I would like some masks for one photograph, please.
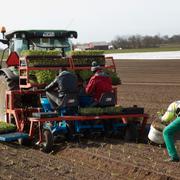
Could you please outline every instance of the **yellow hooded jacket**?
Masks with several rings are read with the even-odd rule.
[[[171,103],[168,108],[164,115],[161,117],[161,121],[167,123],[169,123],[173,121],[179,114],[177,113],[180,113],[176,110],[180,109],[180,101],[176,101],[172,103]]]

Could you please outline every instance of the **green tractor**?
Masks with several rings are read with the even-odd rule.
[[[7,46],[4,50],[3,49],[2,56],[0,62],[0,120],[2,121],[6,121],[6,95],[5,95],[8,90],[16,90],[20,89],[19,84],[19,74],[20,56],[22,52],[28,50],[45,52],[49,50],[55,50],[56,52],[59,51],[59,55],[63,57],[66,57],[73,47],[72,45],[71,38],[77,38],[77,32],[75,31],[59,30],[22,30],[14,31],[7,33],[5,27],[2,27],[1,30],[2,35],[2,39],[0,39],[0,42]],[[4,56],[8,51],[8,56],[6,60],[4,60]]]

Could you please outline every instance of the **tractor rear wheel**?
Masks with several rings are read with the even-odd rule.
[[[45,129],[43,132],[42,142],[42,146],[41,150],[44,152],[49,153],[52,151],[54,142],[53,137],[53,135],[49,129]]]
[[[18,89],[18,84],[11,80],[9,80],[7,76],[3,73],[1,73],[0,76],[0,120],[2,121],[6,121],[5,114],[6,116],[6,91],[10,90],[14,90]]]

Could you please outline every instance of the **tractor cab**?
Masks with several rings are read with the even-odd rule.
[[[10,55],[12,52],[16,52],[19,56],[23,50],[45,50],[43,51],[50,50],[59,50],[62,54],[64,56],[70,51],[72,50],[72,43],[70,39],[73,38],[77,38],[77,33],[76,31],[58,30],[22,30],[14,31],[7,33],[4,27],[2,27],[1,32],[3,36],[3,39],[0,39],[0,41],[4,44],[8,45],[9,53]]]
[[[60,68],[56,63],[62,60],[66,61],[67,56],[70,51],[72,51],[72,45],[71,38],[77,38],[77,31],[59,30],[19,30],[8,32],[7,33],[5,27],[2,27],[1,30],[2,38],[0,39],[0,43],[4,44],[6,47],[3,51],[2,55],[0,58],[0,87],[1,85],[0,92],[0,118],[5,121],[5,113],[6,99],[5,99],[7,91],[14,90],[18,90],[21,88],[26,88],[26,89],[34,87],[37,82],[37,77],[35,81],[32,79],[32,81],[29,79],[36,77],[32,73],[34,69],[37,73],[38,71],[36,65],[39,67],[39,65],[47,68],[46,71],[50,70],[48,69],[50,62],[53,66],[50,73],[54,72],[56,74],[55,70]],[[32,57],[30,62],[26,57],[27,55],[22,55],[23,50],[25,53],[27,49],[28,52],[41,52],[35,58],[31,56]],[[26,68],[24,70],[24,61],[28,61],[29,64],[33,62],[35,64],[31,65],[26,64]],[[8,50],[8,56],[5,61],[5,51],[7,55]],[[43,66],[43,63],[47,63],[48,60],[48,66],[47,64]],[[51,52],[55,52],[57,54],[51,54]],[[25,60],[21,60],[23,56]],[[57,69],[53,69],[55,65]]]

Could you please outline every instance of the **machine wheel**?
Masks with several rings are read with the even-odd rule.
[[[27,146],[31,146],[32,145],[32,141],[29,139],[21,139],[23,138],[19,139],[18,140],[19,145]]]
[[[52,151],[53,146],[54,142],[53,139],[53,135],[50,130],[46,129],[43,131],[43,135],[42,139],[43,137],[42,148],[41,150],[44,152],[48,153]]]
[[[113,135],[113,124],[112,126],[113,121],[111,120],[106,120],[103,122],[104,128],[105,132],[104,130],[104,136],[108,138],[111,138]]]
[[[146,143],[150,144],[150,139],[149,141],[148,136],[150,129],[150,124],[147,124],[145,127],[143,134],[139,134],[142,136],[139,136],[139,142]]]
[[[74,141],[75,139],[75,135],[74,137],[75,131],[74,122],[73,121],[69,121],[67,125],[66,124],[67,132],[65,135],[65,138],[69,141]]]
[[[124,137],[125,141],[133,141],[137,142],[138,140],[138,133],[139,135],[138,131],[139,133],[138,128],[138,124],[133,122],[131,123],[129,123],[126,128],[125,132],[125,136]]]
[[[0,120],[4,121],[6,120],[5,115],[5,107],[6,97],[5,95],[7,90],[14,90],[18,89],[18,84],[17,84],[11,80],[10,81],[4,73],[1,73],[0,76]]]

